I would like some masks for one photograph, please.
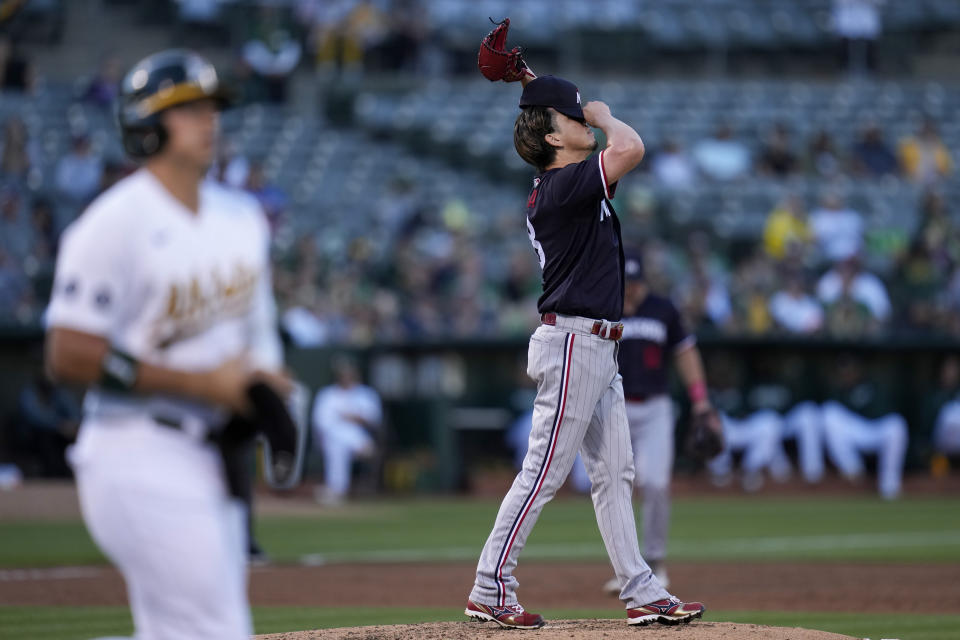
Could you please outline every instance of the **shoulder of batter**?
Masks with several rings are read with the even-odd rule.
[[[81,242],[89,242],[106,248],[115,245],[119,247],[131,245],[130,239],[137,237],[137,230],[143,228],[142,205],[143,191],[140,185],[140,175],[136,173],[123,179],[97,197],[81,214],[78,218],[68,225],[64,233],[64,240],[76,238]]]
[[[210,203],[213,209],[220,215],[229,216],[231,224],[249,224],[258,234],[269,239],[269,225],[265,212],[257,199],[247,192],[212,181],[205,181],[202,186],[203,195]]]

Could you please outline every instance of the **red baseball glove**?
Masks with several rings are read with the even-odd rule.
[[[518,46],[507,52],[505,45],[510,23],[509,18],[504,18],[503,22],[497,23],[490,19],[496,26],[481,42],[478,57],[478,67],[482,75],[492,82],[500,80],[507,82],[519,81],[526,75],[533,76],[522,56],[522,49]]]

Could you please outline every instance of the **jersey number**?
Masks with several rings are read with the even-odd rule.
[[[528,235],[538,258],[541,269],[543,269],[545,265],[545,255],[541,243],[536,238],[534,229],[532,224],[528,217],[527,222]]]

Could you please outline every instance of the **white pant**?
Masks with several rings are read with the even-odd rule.
[[[893,498],[900,494],[903,469],[908,437],[908,430],[904,418],[898,414],[890,414],[876,420],[866,419],[833,400],[823,404],[822,412],[827,450],[832,461],[845,476],[856,477],[863,473],[862,453],[878,453],[878,482],[880,494],[887,498]]]
[[[353,459],[358,453],[372,449],[375,445],[374,441],[368,432],[358,425],[345,423],[330,429],[321,429],[317,431],[322,446],[324,461],[324,472],[326,488],[332,494],[338,496],[344,496],[348,493],[351,482],[351,467]]]
[[[823,432],[821,411],[817,404],[810,401],[800,403],[784,415],[782,438],[795,438],[797,444],[798,460],[804,480],[811,484],[821,481],[824,471]],[[774,473],[788,473],[790,464],[781,443],[777,449],[773,465]]]
[[[955,400],[946,404],[941,408],[936,421],[933,437],[934,447],[938,452],[949,455],[960,454],[960,401]]]
[[[243,504],[227,495],[219,455],[211,446],[198,443],[183,433],[157,425],[145,417],[84,422],[78,443],[70,453],[76,474],[81,513],[94,540],[124,576],[138,640],[246,640],[253,633],[246,593],[245,514]]]
[[[742,465],[744,473],[753,474],[770,467],[774,463],[783,433],[783,419],[773,410],[761,410],[741,419],[735,419],[721,413],[725,443],[724,450],[707,465],[713,475],[724,475],[732,472],[733,452],[743,451]]]
[[[674,457],[674,432],[675,424],[671,399],[665,394],[640,402],[626,402],[626,413],[630,429],[635,471],[634,485],[644,490],[643,515],[643,556],[648,562],[664,560],[666,555],[671,503],[669,489]]]

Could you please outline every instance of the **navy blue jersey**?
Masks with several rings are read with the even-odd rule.
[[[695,344],[695,337],[686,331],[678,311],[668,298],[648,293],[633,315],[623,319],[624,329],[619,352],[620,371],[623,378],[624,393],[626,397],[648,397],[665,393],[668,389],[668,361],[678,346],[683,347]]]
[[[610,202],[615,186],[607,184],[602,164],[603,151],[597,156],[557,169],[552,169],[537,176],[529,196],[526,210],[528,233],[539,258],[542,271],[543,293],[538,302],[539,313],[553,312],[596,319],[618,320],[622,317],[624,282],[624,262],[619,221]]]

